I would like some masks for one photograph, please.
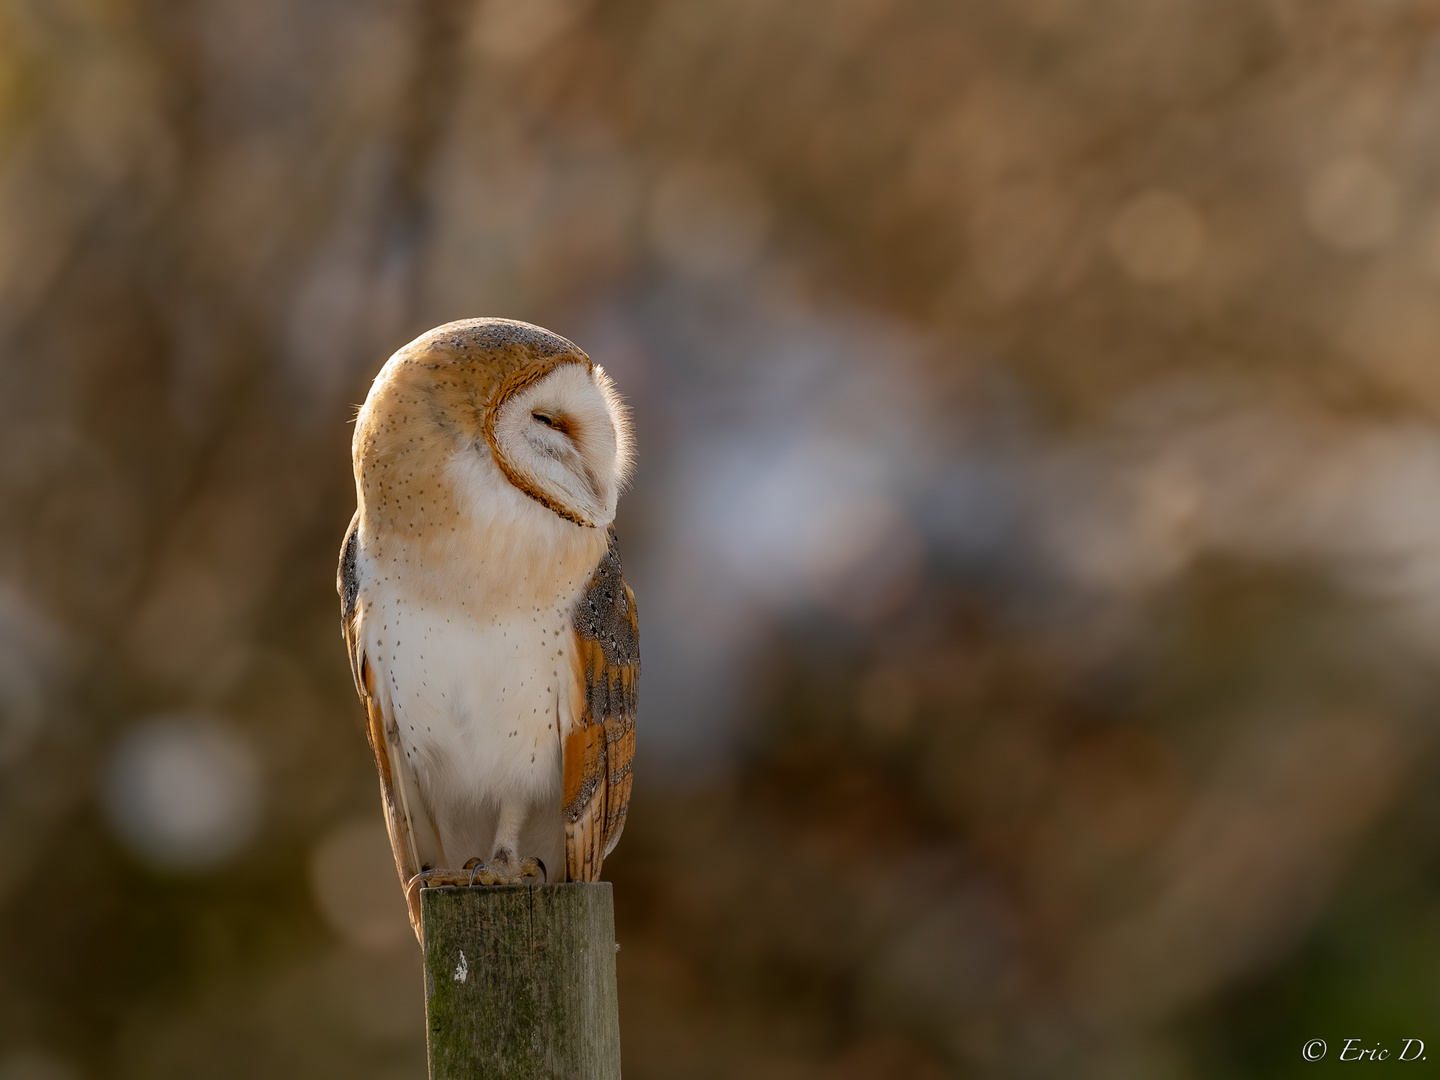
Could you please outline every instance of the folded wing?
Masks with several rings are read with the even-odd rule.
[[[385,702],[376,692],[374,672],[365,655],[361,630],[363,607],[359,602],[359,585],[357,575],[357,532],[359,517],[358,511],[347,532],[342,549],[336,584],[342,603],[342,626],[357,692],[367,712],[367,735],[377,766],[388,833],[402,886],[406,886],[420,870],[408,810],[410,782],[404,767],[404,756],[399,747],[399,732],[393,721],[387,717]],[[419,891],[406,888],[406,896],[412,928],[420,938]]]
[[[630,794],[639,671],[638,621],[633,594],[624,580],[614,530],[610,530],[608,550],[571,618],[583,684],[583,706],[564,744],[564,808],[568,881],[597,881],[604,858],[613,850],[623,830]]]

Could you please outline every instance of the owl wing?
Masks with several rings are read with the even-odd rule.
[[[639,671],[638,620],[633,593],[624,581],[615,533],[611,529],[608,548],[572,617],[580,676],[583,680],[583,705],[563,746],[567,880],[597,881],[604,858],[613,850],[623,830],[630,794]]]
[[[387,717],[386,702],[376,693],[374,671],[365,654],[361,631],[363,609],[359,602],[359,586],[357,568],[359,511],[349,526],[342,548],[336,586],[342,602],[342,627],[357,692],[367,712],[367,734],[379,774],[386,825],[402,886],[407,885],[420,870],[408,807],[408,788],[413,788],[398,743],[398,727]],[[420,937],[419,897],[407,888],[406,895],[411,923],[416,935]]]

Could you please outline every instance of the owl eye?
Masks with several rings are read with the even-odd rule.
[[[532,412],[532,418],[537,422],[568,437],[572,436],[572,429],[570,420],[563,415],[559,415],[537,410]]]

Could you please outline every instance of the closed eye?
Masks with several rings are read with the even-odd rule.
[[[566,435],[570,435],[570,426],[568,420],[564,417],[537,410],[532,412],[532,419],[543,425]]]

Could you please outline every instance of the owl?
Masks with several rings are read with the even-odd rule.
[[[352,449],[358,506],[342,545],[338,577],[343,633],[378,772],[387,828],[416,936],[420,936],[417,884],[487,884],[545,880],[594,881],[623,831],[630,792],[639,669],[637,612],[624,578],[612,522],[633,462],[633,441],[627,413],[609,376],[570,341],[536,326],[504,319],[474,319],[438,326],[396,352],[381,369],[357,417]]]

